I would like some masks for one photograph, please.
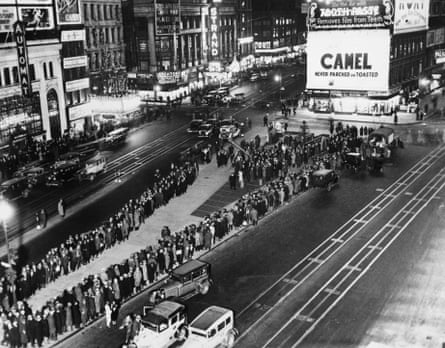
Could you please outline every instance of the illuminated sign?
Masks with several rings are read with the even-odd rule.
[[[253,36],[248,36],[250,37],[246,37],[240,38],[238,40],[239,44],[245,44],[252,43],[254,41]]]
[[[393,0],[366,0],[358,2],[357,0],[343,0],[335,1],[311,0],[307,12],[307,25],[310,30],[330,29],[373,28],[385,28],[391,26],[393,22],[394,11]]]
[[[88,78],[83,78],[77,80],[67,81],[65,84],[66,88],[66,92],[72,92],[78,90],[85,89],[90,87],[90,79]]]
[[[435,51],[435,58],[436,64],[438,64],[445,63],[445,49],[439,49]]]
[[[16,12],[16,8],[14,7],[0,7],[0,33],[8,32],[12,32],[13,28],[13,24],[15,23],[17,19]]]
[[[188,82],[189,71],[187,68],[186,70],[180,71],[165,71],[157,72],[156,76],[159,83],[160,84],[184,83]]]
[[[85,41],[85,30],[83,29],[79,30],[70,30],[62,31],[61,34],[61,41],[64,42],[81,41]]]
[[[429,47],[442,44],[445,43],[445,27],[441,27],[441,28],[430,30],[427,32],[426,43],[426,47]]]
[[[429,0],[397,0],[396,2],[394,22],[394,34],[426,30],[428,29],[429,7]]]
[[[25,33],[26,23],[18,21],[14,23],[14,32],[15,40],[17,45],[18,61],[18,71],[21,87],[23,97],[30,97],[32,94],[32,89],[29,72],[28,59],[28,55],[26,43]]]
[[[179,32],[180,26],[180,21],[179,4],[178,0],[172,2],[156,3],[155,19],[155,29],[156,35],[172,35]]]
[[[210,10],[210,16],[209,14],[210,22],[210,53],[212,58],[220,57],[219,56],[219,47],[218,26],[218,11],[216,7],[211,7]]]
[[[349,31],[316,31],[308,33],[307,51],[307,89],[331,90],[374,91],[387,91],[389,80],[390,35],[389,30],[353,30]]]
[[[56,0],[57,21],[59,25],[74,24],[81,24],[80,4],[80,0]]]
[[[19,19],[26,23],[26,30],[28,31],[43,30],[47,30],[54,29],[55,25],[54,26],[53,9],[50,7],[19,7]]]
[[[65,69],[69,69],[74,68],[87,66],[87,56],[77,56],[73,57],[63,58],[63,68]]]

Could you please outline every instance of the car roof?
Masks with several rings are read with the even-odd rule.
[[[169,318],[171,315],[180,310],[185,309],[185,306],[179,303],[172,301],[167,301],[169,300],[158,303],[153,309],[152,309],[148,312],[144,318],[150,317],[151,319],[152,315],[155,315],[164,318]]]
[[[313,175],[318,176],[323,176],[328,174],[334,171],[331,169],[321,169],[319,170],[318,170],[314,172],[313,171]]]
[[[195,119],[190,122],[192,123],[199,123],[197,122],[202,123],[203,121],[203,119]]]
[[[190,325],[191,328],[195,328],[203,331],[207,331],[217,320],[227,313],[233,312],[229,309],[217,306],[212,306],[204,310],[199,316],[194,319]]]
[[[379,135],[388,136],[394,133],[394,130],[392,128],[388,127],[381,127],[373,131],[370,135],[370,136],[375,135]]]
[[[64,168],[73,166],[77,166],[77,163],[74,161],[66,160],[68,161],[59,161],[54,164],[54,168],[58,169],[60,168]]]
[[[180,276],[185,275],[198,268],[199,268],[209,264],[207,263],[202,261],[196,260],[191,260],[186,263],[185,263],[173,270],[173,273]]]

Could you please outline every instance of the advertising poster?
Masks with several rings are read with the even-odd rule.
[[[19,19],[25,23],[26,23],[26,31],[35,30],[47,30],[54,29],[55,26],[54,23],[53,11],[51,7],[19,7]]]
[[[364,0],[360,1],[354,0],[340,0],[336,1],[310,0],[307,11],[307,25],[309,30],[337,29],[384,28],[390,27],[393,23],[394,15],[394,9],[393,0]]]
[[[56,0],[57,21],[59,25],[76,24],[81,24],[80,0]]]
[[[16,8],[14,7],[0,7],[0,33],[11,32],[12,32],[13,28],[13,24],[15,23],[17,19],[16,12]]]
[[[390,38],[389,30],[380,30],[330,31],[316,31],[308,33],[307,50],[307,89],[333,90],[372,91],[387,91],[389,82]]]
[[[155,17],[156,35],[172,35],[179,32],[180,27],[180,23],[179,4],[178,0],[172,1],[166,1],[162,3],[155,3],[156,8]]]
[[[429,4],[429,0],[397,0],[395,4],[394,27],[394,34],[404,33],[424,30],[428,30]]]

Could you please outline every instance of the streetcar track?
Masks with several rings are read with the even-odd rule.
[[[412,184],[432,166],[440,160],[444,154],[445,145],[436,148],[423,158],[407,171],[398,179],[358,212],[351,218],[295,265],[270,286],[261,293],[242,310],[237,315],[238,320],[253,307],[259,303],[267,303],[271,296],[266,296],[270,293],[279,294],[290,285],[294,285],[272,305],[257,319],[240,335],[239,339],[244,337],[253,330],[256,325],[287,298],[297,288],[308,278],[360,232],[364,227],[402,194]],[[328,256],[324,256],[325,252],[334,249]],[[296,271],[295,275],[291,277],[289,275]],[[286,279],[290,279],[290,282],[282,282]],[[358,225],[358,230],[354,230]],[[381,202],[385,202],[383,206]],[[320,250],[321,254],[317,254]],[[305,273],[308,269],[309,273]]]
[[[424,209],[445,186],[445,171],[442,169],[382,227],[351,257],[340,268],[329,280],[325,282],[311,298],[270,338],[261,348],[267,347],[277,339],[284,330],[288,328],[292,330],[292,336],[285,337],[285,340],[280,342],[280,345],[273,345],[273,347],[280,347],[287,343],[295,334],[299,334],[298,340],[291,347],[296,348],[319,323],[349,291],[369,270],[372,266],[393,243],[397,238]],[[290,326],[292,322],[297,322],[297,328]],[[322,312],[317,315],[317,311],[322,308]],[[345,289],[341,289],[342,285],[346,285]],[[323,306],[327,304],[327,308],[323,310]]]

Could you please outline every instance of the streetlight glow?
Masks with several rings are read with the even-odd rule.
[[[11,218],[13,216],[14,212],[13,208],[12,207],[6,200],[2,199],[0,201],[0,220],[4,222],[5,222]]]
[[[280,82],[281,80],[281,76],[279,75],[275,75],[274,79],[275,79],[276,82]]]

